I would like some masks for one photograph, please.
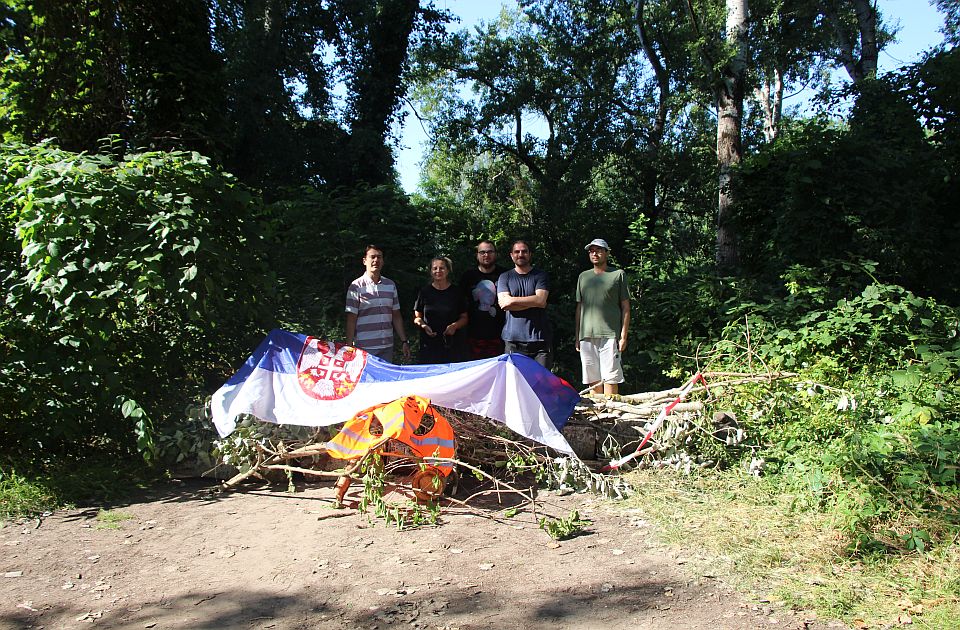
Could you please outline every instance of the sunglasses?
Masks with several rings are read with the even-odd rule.
[[[493,250],[482,250],[477,252],[480,255],[491,255],[495,253],[495,251]]]

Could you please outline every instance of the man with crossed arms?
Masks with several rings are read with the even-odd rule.
[[[532,249],[525,240],[516,240],[509,251],[515,267],[500,275],[497,282],[498,301],[506,316],[502,335],[507,353],[518,353],[532,358],[547,369],[552,368],[552,330],[546,310],[550,287],[548,273],[532,266]]]

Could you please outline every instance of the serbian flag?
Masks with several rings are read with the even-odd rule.
[[[237,415],[250,414],[271,423],[310,426],[324,426],[345,422],[364,409],[410,395],[421,395],[436,405],[473,413],[500,421],[519,434],[565,453],[572,454],[572,449],[560,432],[579,400],[579,395],[568,383],[526,356],[515,354],[462,363],[408,366],[395,365],[355,348],[277,329],[270,332],[238,372],[214,394],[212,402],[213,421],[221,438],[235,430]]]

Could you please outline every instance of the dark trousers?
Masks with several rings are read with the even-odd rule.
[[[545,341],[527,342],[519,342],[505,341],[505,352],[521,354],[533,359],[548,370],[552,369],[552,353],[551,344]]]
[[[468,338],[468,344],[470,351],[471,359],[475,360],[496,357],[504,353],[504,343],[500,338],[490,339],[484,339]]]

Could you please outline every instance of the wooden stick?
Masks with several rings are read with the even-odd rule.
[[[260,467],[271,470],[281,470],[291,472],[295,472],[322,477],[334,477],[338,478],[346,475],[346,473],[342,471],[321,471],[286,465],[276,464],[264,464]]]

